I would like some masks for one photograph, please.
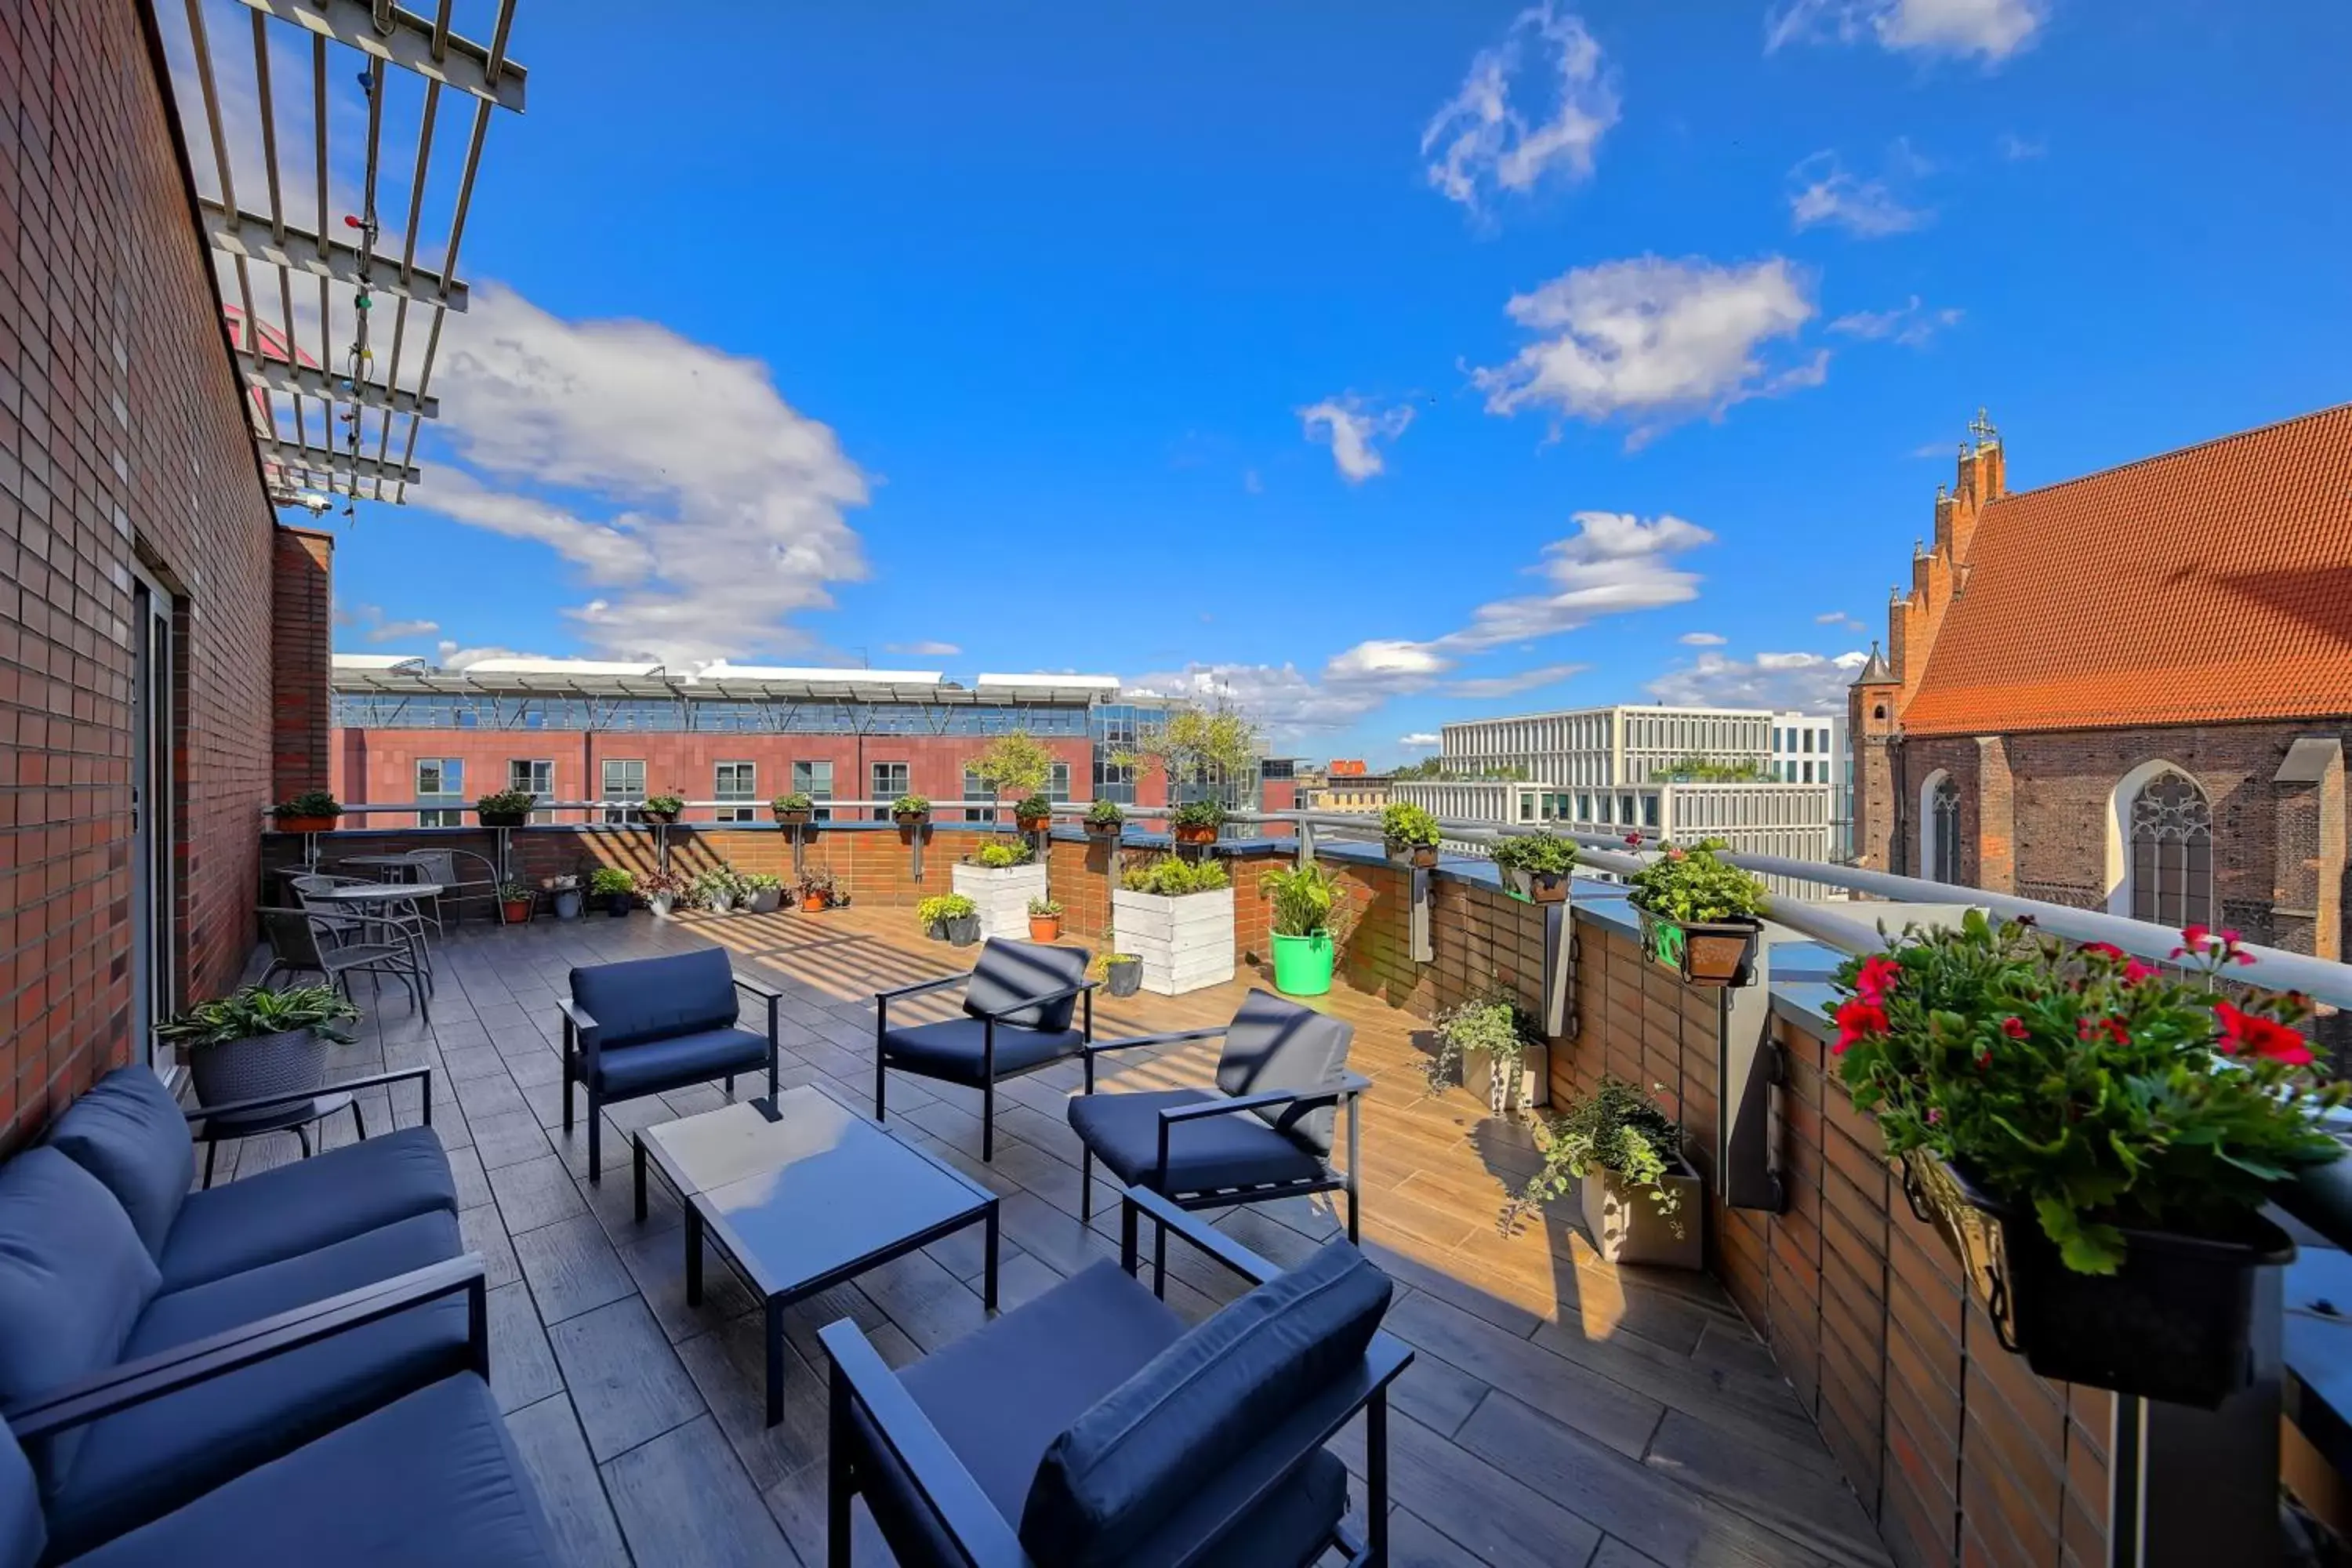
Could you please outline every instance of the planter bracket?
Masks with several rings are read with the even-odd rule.
[[[1578,1032],[1575,1001],[1575,969],[1579,947],[1570,902],[1541,906],[1544,918],[1544,945],[1542,1026],[1547,1037],[1556,1039],[1575,1036]]]
[[[1410,870],[1409,959],[1415,963],[1427,964],[1434,959],[1430,902],[1432,872],[1428,868],[1415,868]]]
[[[1778,1214],[1786,1211],[1786,1194],[1779,1154],[1777,1089],[1785,1079],[1779,1047],[1771,1037],[1769,944],[1759,942],[1751,984],[1717,990],[1717,1080],[1723,1090],[1718,1109],[1716,1157],[1719,1194],[1727,1206]]]

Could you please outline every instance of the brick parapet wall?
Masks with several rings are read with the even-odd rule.
[[[332,619],[331,562],[334,538],[322,531],[278,526],[272,541],[272,610],[270,630],[272,695],[272,790],[280,801],[308,791],[331,788],[330,722]]]

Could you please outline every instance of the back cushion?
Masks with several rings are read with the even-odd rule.
[[[610,1048],[703,1030],[731,1026],[737,1020],[738,1004],[727,952],[715,947],[673,955],[574,968],[570,974],[573,998],[597,1024],[600,1048]]]
[[[159,1286],[159,1272],[125,1211],[98,1179],[52,1147],[27,1150],[0,1168],[0,1405],[15,1404],[115,1363],[132,1326]],[[74,1428],[35,1448],[29,1456],[46,1493],[57,1491],[84,1434]]]
[[[1352,1025],[1255,988],[1241,1006],[1226,1037],[1216,1075],[1218,1088],[1233,1097],[1275,1090],[1305,1091],[1336,1085],[1343,1075],[1352,1038]],[[1319,1155],[1329,1153],[1337,1110],[1331,1104],[1303,1111],[1279,1105],[1259,1109],[1255,1113]]]
[[[0,1423],[0,1568],[34,1568],[47,1542],[46,1525],[37,1483],[31,1466],[11,1434]]]
[[[1056,1032],[1069,1028],[1078,999],[1072,995],[1041,1005],[1020,1006],[1026,998],[1068,989],[1082,983],[1090,956],[1086,950],[992,938],[985,943],[966,990],[964,1010],[974,1017],[995,1013],[1001,1021],[1018,1026]]]
[[[109,1074],[74,1103],[55,1124],[47,1142],[102,1182],[127,1213],[150,1254],[160,1260],[168,1234],[194,1179],[194,1147],[184,1115],[153,1070],[132,1065]]]
[[[1303,1266],[1252,1291],[1191,1330],[1076,1420],[1049,1446],[1026,1499],[1020,1525],[1022,1543],[1044,1568],[1104,1568],[1127,1561],[1179,1507],[1299,1405],[1359,1364],[1391,1299],[1391,1281],[1350,1244],[1335,1240]]]

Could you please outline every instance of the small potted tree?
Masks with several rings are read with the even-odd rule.
[[[965,763],[966,773],[988,785],[997,802],[1009,795],[1018,798],[1013,812],[1021,832],[1039,833],[1050,826],[1051,803],[1043,794],[1056,762],[1052,752],[1024,730],[1017,729],[992,738],[981,753]]]
[[[538,799],[530,791],[503,790],[478,798],[476,808],[479,824],[486,827],[514,827],[526,825]]]
[[[1436,817],[1423,807],[1406,803],[1394,803],[1382,809],[1381,823],[1385,852],[1391,864],[1423,868],[1434,867],[1438,863],[1440,835]]]
[[[2210,1408],[2246,1384],[2257,1270],[2292,1260],[2294,1242],[2259,1212],[2274,1193],[2307,1168],[2342,1156],[2327,1118],[2352,1099],[2352,1085],[2328,1081],[2299,1027],[2308,1005],[2296,994],[2263,998],[2223,992],[2218,981],[2243,955],[2236,933],[2189,927],[2172,957],[2203,974],[2191,984],[2102,942],[2074,948],[2018,921],[1998,926],[1973,909],[1954,927],[1907,930],[1886,952],[1848,960],[1837,975],[1835,1065],[1856,1106],[1873,1113],[1913,1207],[1950,1246],[2003,1339],[2045,1377]]]
[[[779,875],[768,873],[750,873],[739,877],[739,892],[747,911],[755,914],[772,913],[780,908],[783,892],[783,879]]]
[[[1548,1099],[1549,1052],[1539,1022],[1507,993],[1496,992],[1442,1011],[1433,1019],[1436,1049],[1423,1068],[1433,1094],[1458,1080],[1498,1116],[1517,1115]]]
[[[1113,952],[1097,959],[1093,966],[1095,976],[1104,981],[1108,994],[1117,997],[1130,997],[1140,990],[1142,976],[1142,963],[1135,954]]]
[[[1701,1181],[1683,1152],[1681,1129],[1657,1105],[1629,1083],[1605,1077],[1593,1093],[1574,1102],[1563,1114],[1544,1118],[1543,1167],[1503,1209],[1500,1222],[1506,1231],[1515,1230],[1522,1218],[1579,1183],[1581,1212],[1591,1244],[1609,1263],[1698,1269],[1705,1266],[1701,1221],[1705,1206]]]
[[[332,795],[323,790],[312,790],[301,793],[272,807],[272,814],[277,829],[284,832],[312,833],[334,830],[343,808]]]
[[[821,912],[831,905],[838,889],[837,880],[828,868],[819,866],[806,868],[799,882],[801,907],[804,912]]]
[[[1048,868],[1037,858],[1033,842],[1013,835],[997,834],[983,837],[970,854],[951,867],[951,889],[972,900],[983,937],[1019,939],[1026,933],[1027,910],[1032,901],[1048,898]]]
[[[1574,841],[1546,828],[1531,832],[1501,837],[1490,846],[1488,852],[1496,865],[1506,890],[1514,898],[1539,904],[1565,903],[1569,896],[1570,874],[1577,859]]]
[[[359,1017],[359,1010],[329,985],[274,990],[254,985],[194,1007],[156,1026],[157,1037],[186,1046],[199,1104],[219,1105],[318,1089],[325,1080],[327,1043],[350,1044],[352,1037],[338,1026]]]
[[[1655,963],[1675,970],[1687,984],[1709,988],[1746,985],[1752,977],[1753,957],[1760,934],[1766,890],[1758,879],[1719,858],[1722,840],[1708,840],[1687,849],[1667,844],[1660,855],[1631,877],[1630,900],[1641,917],[1644,952]]]
[[[1125,815],[1117,803],[1107,799],[1097,799],[1089,807],[1083,819],[1084,831],[1090,840],[1115,842],[1121,837]]]
[[[929,819],[930,803],[928,797],[915,794],[907,794],[896,798],[890,809],[890,816],[898,829],[902,841],[911,844]]]
[[[509,880],[500,884],[499,890],[502,924],[527,924],[531,919],[534,911],[537,890],[529,882]]]
[[[1329,992],[1334,970],[1336,944],[1331,926],[1346,904],[1346,889],[1317,860],[1309,859],[1295,866],[1268,868],[1260,874],[1259,891],[1271,901],[1272,964],[1276,989],[1286,995],[1318,995]]]
[[[639,807],[639,814],[643,821],[650,825],[666,825],[677,823],[684,807],[683,798],[674,794],[648,795]]]
[[[651,913],[657,918],[667,919],[671,916],[678,899],[688,893],[688,885],[678,874],[664,870],[656,870],[650,873],[640,881],[637,890],[644,899]]]
[[[814,820],[814,805],[812,796],[803,792],[794,792],[776,796],[771,803],[772,816],[779,825],[793,827],[808,825]]]
[[[1206,856],[1193,860],[1171,853],[1125,869],[1112,896],[1113,944],[1119,952],[1135,953],[1142,961],[1142,987],[1160,994],[1177,994],[1231,980],[1235,971],[1234,900],[1227,869],[1222,859]]]
[[[1222,805],[1213,800],[1202,799],[1181,804],[1171,810],[1168,818],[1171,833],[1177,843],[1187,845],[1212,845],[1216,842],[1227,815]]]
[[[624,918],[631,912],[635,900],[635,877],[632,871],[620,867],[599,867],[591,873],[590,890],[593,895],[602,900],[604,911],[613,918]]]
[[[577,874],[562,874],[546,879],[542,884],[542,889],[549,893],[556,918],[560,921],[569,921],[580,919],[583,912],[583,895]]]
[[[1063,905],[1049,898],[1032,898],[1027,906],[1029,940],[1045,944],[1058,942],[1061,932]]]

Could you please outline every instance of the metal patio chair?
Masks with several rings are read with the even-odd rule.
[[[1078,1056],[1093,1037],[1092,994],[1097,983],[1085,979],[1091,954],[1082,949],[991,938],[971,972],[876,994],[875,1120],[885,1121],[887,1068],[979,1089],[982,1097],[982,1160],[992,1163],[995,1084]],[[891,1001],[959,986],[965,987],[964,1017],[893,1028],[887,1017]],[[1073,1027],[1073,1014],[1083,1002],[1083,1018]]]

